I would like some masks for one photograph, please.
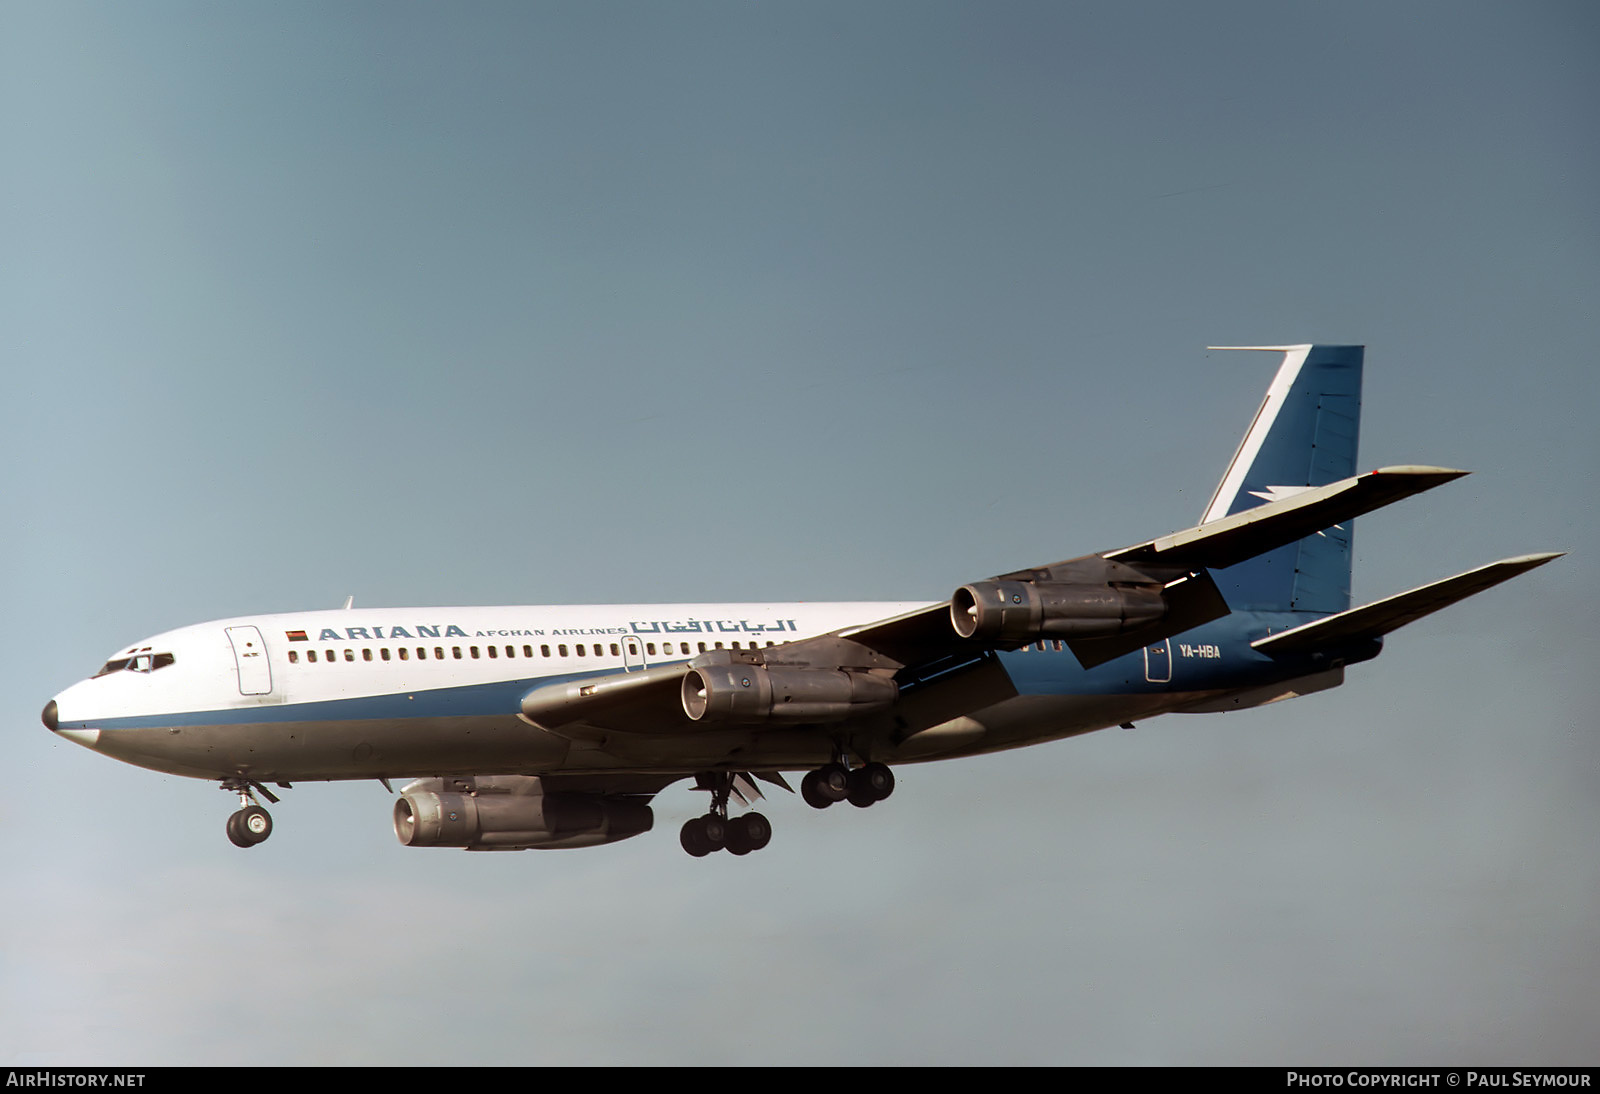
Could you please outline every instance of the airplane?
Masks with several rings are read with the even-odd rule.
[[[895,766],[1024,747],[1176,712],[1205,713],[1251,708],[1341,685],[1346,667],[1377,657],[1388,632],[1561,556],[1559,551],[1506,559],[1356,608],[1350,603],[1353,519],[1461,476],[1465,471],[1409,464],[1356,473],[1364,346],[1311,344],[1230,348],[1282,352],[1282,364],[1197,526],[1130,546],[976,580],[938,602],[790,603],[354,609],[249,616],[180,627],[121,648],[93,675],[51,698],[41,717],[54,734],[132,765],[215,782],[239,797],[225,829],[234,845],[251,848],[271,836],[274,821],[256,797],[306,781],[410,779],[393,804],[393,827],[403,845],[492,850],[586,847],[616,842],[653,829],[653,796],[681,779],[710,794],[708,811],[682,825],[679,842],[690,855],[747,854],[770,843],[772,824],[756,809],[762,783],[794,791],[783,773],[802,772],[799,794],[810,807],[873,806],[895,791]]]

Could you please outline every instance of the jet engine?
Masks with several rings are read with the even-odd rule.
[[[898,686],[888,676],[838,669],[770,667],[736,663],[692,667],[683,679],[681,691],[683,710],[692,721],[755,723],[770,721],[801,722],[834,722],[888,708],[898,696]]]
[[[395,804],[393,818],[397,836],[403,845],[465,848],[469,850],[508,850],[588,847],[622,840],[651,830],[654,812],[644,800],[582,793],[545,793],[537,776],[503,776],[474,779],[424,779],[408,784]]]
[[[961,637],[999,643],[1028,643],[1043,638],[1076,639],[1109,637],[1159,621],[1169,610],[1159,585],[1117,585],[993,580],[962,586],[951,598],[950,610],[952,626]]]

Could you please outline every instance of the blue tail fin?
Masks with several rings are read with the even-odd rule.
[[[1354,475],[1356,466],[1364,346],[1302,345],[1267,347],[1211,347],[1215,349],[1268,349],[1284,352],[1284,360],[1202,519],[1203,523]],[[1349,522],[1213,574],[1221,591],[1233,610],[1339,612],[1350,607],[1352,530]]]

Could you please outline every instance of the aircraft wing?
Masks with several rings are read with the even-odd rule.
[[[521,716],[534,725],[571,737],[597,737],[605,733],[680,734],[710,727],[689,717],[681,700],[686,678],[707,661],[804,670],[822,668],[895,679],[906,701],[917,691],[927,714],[912,719],[931,725],[971,709],[978,698],[994,703],[1008,696],[1008,683],[984,655],[987,650],[1017,648],[1033,640],[966,639],[953,627],[950,601],[940,601],[901,615],[758,651],[719,651],[692,661],[547,685],[533,689],[521,701]],[[992,581],[1102,589],[1114,584],[1146,586],[1167,605],[1160,619],[1109,637],[1067,638],[1067,644],[1084,667],[1091,667],[1228,614],[1229,610],[1207,570],[1227,567],[1464,475],[1463,470],[1397,465],[1300,491],[1227,517],[1126,548],[999,576]],[[920,705],[901,703],[901,713]]]
[[[1253,642],[1253,648],[1273,656],[1308,653],[1350,642],[1379,637],[1439,610],[1561,556],[1562,551],[1527,555],[1500,561],[1378,601],[1329,616]]]
[[[1228,608],[1207,570],[1223,569],[1463,476],[1465,471],[1427,466],[1402,465],[1383,468],[1314,488],[1307,488],[1226,517],[1129,547],[1002,575],[993,581],[1158,584],[1170,609],[1160,622],[1111,637],[1068,639],[1068,646],[1086,669],[1228,614]],[[935,661],[975,649],[978,644],[962,639],[951,626],[949,602],[941,602],[897,617],[839,632],[839,636],[872,648],[904,664]]]

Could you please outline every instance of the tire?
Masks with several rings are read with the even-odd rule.
[[[852,805],[858,808],[866,808],[875,803],[878,799],[869,781],[864,776],[864,772],[861,768],[850,772],[849,783],[849,789],[847,799]]]
[[[234,815],[238,818],[237,827],[241,835],[252,845],[264,842],[272,833],[273,824],[270,814],[261,806],[249,806]]]
[[[700,822],[701,818],[694,818],[684,823],[680,831],[680,844],[686,852],[696,858],[705,857],[714,849],[706,839]]]
[[[893,793],[896,783],[894,774],[889,767],[881,763],[873,762],[865,765],[859,772],[863,782],[872,789],[875,801],[882,801]]]
[[[819,781],[819,772],[813,771],[808,773],[802,778],[801,787],[801,796],[806,803],[816,809],[824,809],[834,804],[833,799],[824,796],[818,785]]]
[[[228,838],[236,847],[247,848],[254,845],[253,843],[243,831],[239,823],[242,811],[236,811],[227,818],[225,827]]]
[[[821,794],[834,802],[843,801],[848,797],[850,788],[849,774],[843,766],[838,764],[829,764],[817,770],[817,788]]]
[[[739,820],[742,824],[743,836],[752,851],[761,849],[767,846],[772,836],[772,826],[766,817],[758,812],[745,813]]]

